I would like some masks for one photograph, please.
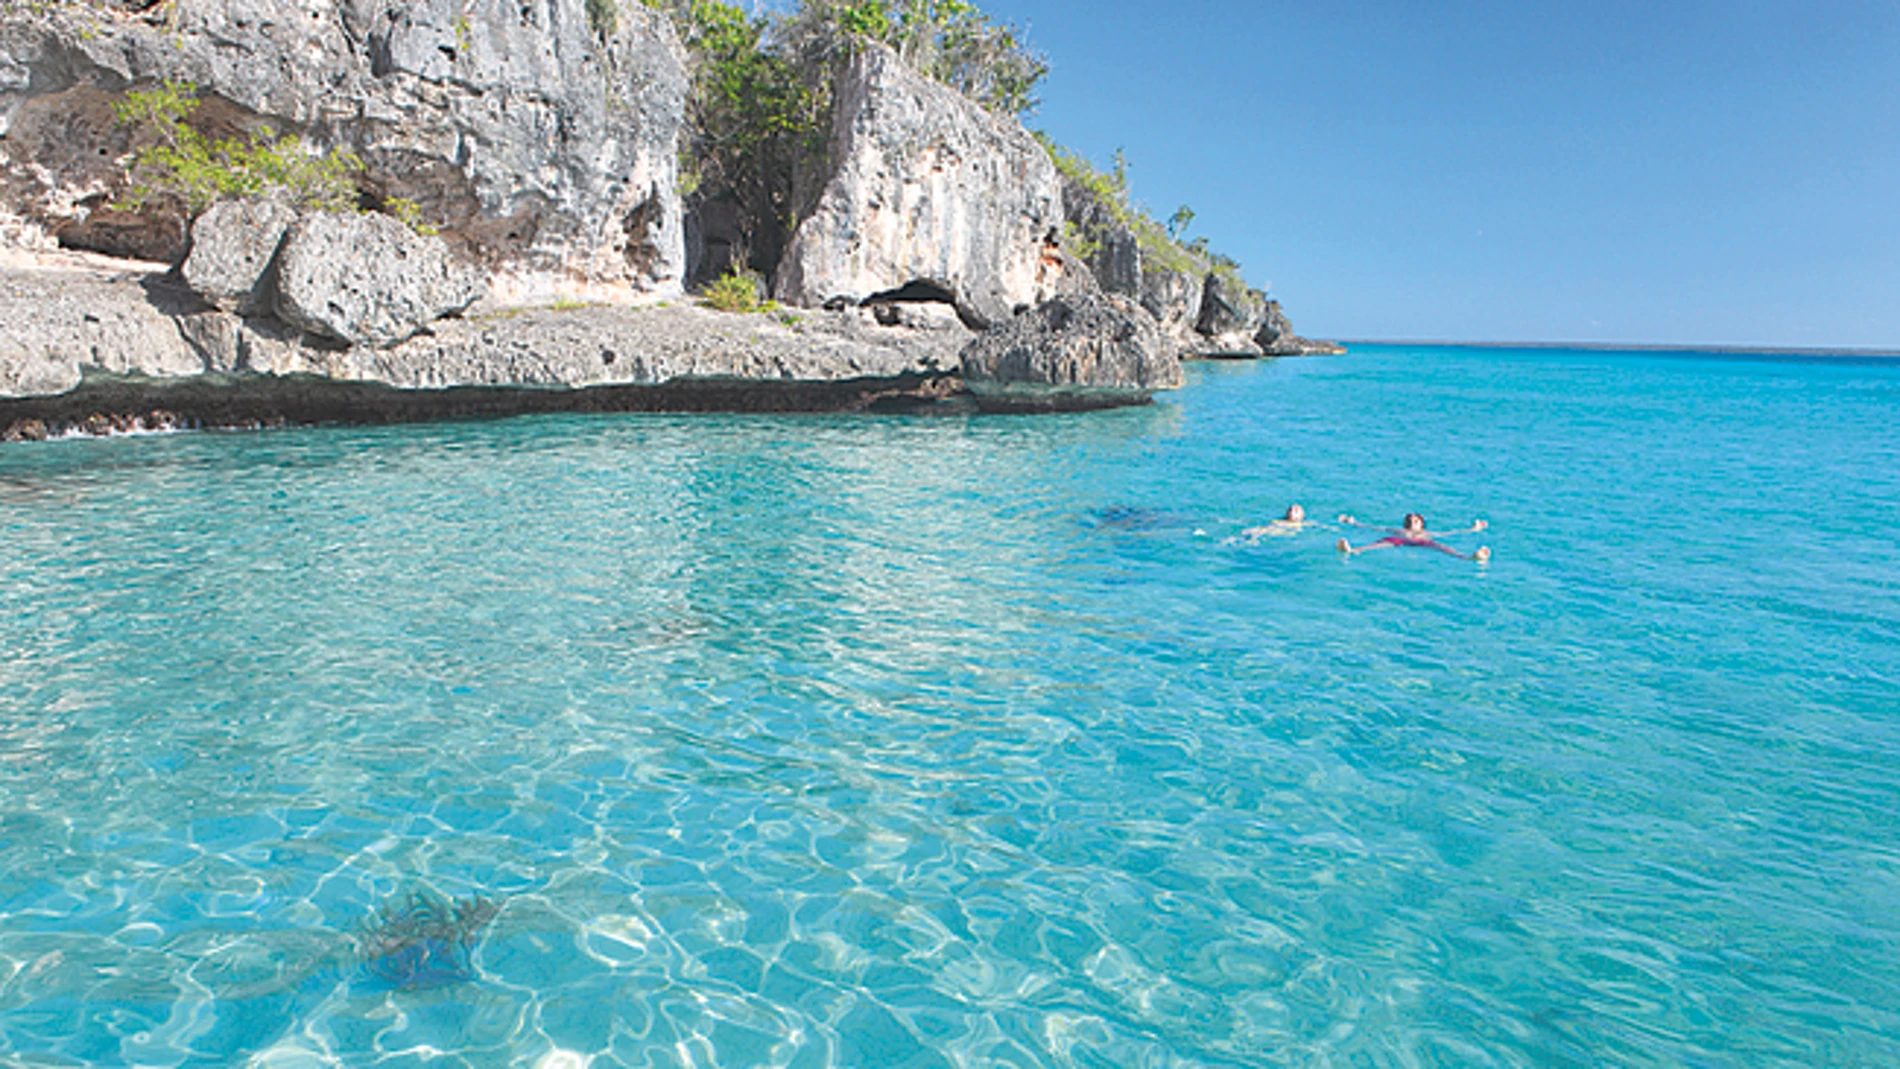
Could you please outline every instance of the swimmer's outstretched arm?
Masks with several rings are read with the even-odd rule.
[[[1364,529],[1380,531],[1390,534],[1402,534],[1407,533],[1400,529],[1362,524],[1349,514],[1342,514],[1337,517],[1337,522],[1342,525],[1356,527]]]
[[[1479,532],[1488,529],[1488,522],[1482,519],[1477,519],[1470,528],[1455,531],[1441,532],[1426,532],[1427,537],[1438,537],[1452,535],[1459,535]]]

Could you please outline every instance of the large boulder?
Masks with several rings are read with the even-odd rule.
[[[993,115],[950,88],[910,71],[894,51],[880,45],[866,45],[840,82],[832,138],[834,169],[814,211],[801,222],[776,272],[775,295],[783,303],[813,307],[840,299],[860,301],[919,281],[951,292],[966,322],[982,327],[1007,320],[1017,308],[1032,306],[1059,290],[1064,267],[1059,245],[1063,217],[1061,179],[1043,147],[1013,120]]]
[[[1177,352],[1163,337],[1153,318],[1134,302],[1116,295],[1079,292],[1059,296],[973,339],[961,352],[962,376],[979,405],[989,410],[1016,411],[1089,409],[1143,403],[1158,389],[1178,388],[1184,380]]]
[[[440,238],[418,235],[400,222],[382,214],[318,212],[306,216],[292,227],[277,259],[275,308],[281,320],[297,328],[349,344],[387,349],[411,337],[437,318],[460,313],[484,294],[479,273],[455,259]]]
[[[192,225],[190,251],[179,270],[185,283],[205,301],[225,311],[248,315],[272,310],[269,275],[286,234],[298,217],[294,208],[277,198],[250,198],[217,203],[202,214]]]
[[[369,198],[411,198],[457,248],[492,271],[508,292],[528,296],[582,283],[677,291],[685,263],[676,156],[688,85],[684,53],[665,14],[640,3],[579,0],[420,0],[394,5],[361,0],[173,0],[144,14],[115,13],[80,5],[0,4],[0,211],[13,211],[74,245],[156,256],[183,245],[181,223],[167,216],[145,226],[108,210],[124,188],[119,162],[137,135],[114,122],[110,104],[125,90],[169,79],[193,82],[203,103],[192,121],[214,136],[236,136],[266,127],[303,136],[320,148],[348,148],[365,160],[362,189]]]

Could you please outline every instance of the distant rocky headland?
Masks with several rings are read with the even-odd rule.
[[[1073,410],[1142,402],[1181,383],[1181,359],[1338,352],[1297,336],[1277,303],[1245,284],[1235,264],[1132,205],[1121,170],[1106,175],[1021,125],[1046,66],[1009,30],[967,6],[804,0],[791,14],[759,16],[710,0],[426,0],[398,5],[342,0],[22,0],[0,12],[0,430],[13,439],[169,426],[391,420],[558,410],[885,410],[948,405],[994,410]]]

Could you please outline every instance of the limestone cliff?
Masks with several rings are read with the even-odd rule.
[[[1063,214],[1060,178],[1046,152],[1015,120],[995,116],[947,87],[909,70],[889,47],[865,45],[838,87],[831,156],[835,169],[814,212],[800,224],[776,274],[775,296],[786,303],[814,307],[843,298],[856,302],[915,283],[949,296],[972,325],[998,324],[1060,291],[1064,270],[1058,248]]]
[[[126,89],[170,79],[191,82],[206,103],[199,120],[217,137],[270,128],[300,135],[317,147],[353,149],[368,165],[360,182],[367,197],[413,199],[463,256],[487,266],[504,298],[603,285],[663,292],[680,288],[684,255],[675,155],[687,92],[683,53],[668,20],[638,3],[620,3],[611,35],[589,21],[587,0],[421,0],[399,4],[351,0],[176,0],[139,15],[82,3],[46,0],[0,10],[0,211],[22,235],[49,235],[67,246],[173,262],[184,252],[184,220],[114,212],[109,206],[124,190],[122,159],[138,134],[114,122],[110,106]]]
[[[681,289],[685,255],[677,156],[690,82],[676,28],[661,11],[625,0],[297,0],[39,0],[0,9],[0,418],[107,424],[162,396],[198,420],[381,418],[577,408],[854,408],[902,397],[928,404],[967,388],[984,406],[1028,411],[1138,403],[1181,382],[1181,356],[1309,352],[1274,304],[1207,258],[1149,255],[1173,249],[1065,180],[1049,150],[1019,124],[910,69],[890,47],[856,40],[833,89],[830,150],[805,162],[826,179],[779,261],[773,289],[799,315],[738,317],[658,301]],[[318,152],[349,151],[364,161],[335,202],[271,195],[121,209],[129,160],[157,135],[116,122],[114,105],[159,82],[191,82],[197,103],[187,121],[198,136],[244,144],[268,127]],[[555,296],[602,298],[618,307],[550,306]],[[90,260],[52,245],[148,262]],[[1076,240],[1079,215],[1105,239]],[[396,208],[412,200],[425,226]]]

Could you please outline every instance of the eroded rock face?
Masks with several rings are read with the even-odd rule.
[[[962,376],[980,405],[991,410],[1037,410],[1097,408],[1146,402],[1155,390],[1177,388],[1184,381],[1178,356],[1147,312],[1127,298],[1097,292],[1061,295],[975,338],[962,350]]]
[[[615,32],[604,40],[589,18],[587,0],[420,0],[399,4],[352,0],[176,0],[145,15],[94,8],[5,5],[0,23],[0,205],[90,248],[117,242],[152,256],[183,244],[179,223],[118,221],[105,208],[122,189],[119,162],[134,135],[113,122],[109,105],[126,89],[171,78],[194,82],[203,102],[194,123],[225,137],[267,126],[359,154],[368,165],[362,179],[366,196],[412,198],[457,248],[494,271],[503,286],[525,297],[576,280],[658,291],[678,289],[684,264],[676,153],[687,85],[684,55],[665,15],[640,3],[619,2]]]
[[[1064,176],[1062,181],[1064,212],[1067,220],[1080,234],[1099,235],[1098,246],[1085,261],[1102,290],[1138,299],[1142,296],[1143,256],[1138,237],[1133,230],[1118,219],[1113,211],[1093,192],[1071,177]]]
[[[813,308],[839,298],[857,301],[919,281],[951,291],[966,322],[984,326],[1005,321],[1018,307],[1031,306],[1059,290],[1063,269],[1058,240],[1063,220],[1060,177],[1042,147],[1014,121],[992,115],[954,91],[909,70],[891,49],[867,46],[841,81],[832,139],[836,168],[813,214],[801,223],[776,272],[775,297],[785,303]]]
[[[1252,357],[1261,355],[1261,348],[1253,339],[1265,314],[1266,300],[1260,292],[1235,284],[1218,273],[1208,273],[1203,284],[1201,306],[1195,324],[1196,337],[1190,346],[1194,355],[1214,357]]]
[[[1255,291],[1234,285],[1217,273],[1210,273],[1206,278],[1202,291],[1202,304],[1195,328],[1200,333],[1214,335],[1235,332],[1250,332],[1258,327],[1264,312],[1264,299]]]
[[[394,219],[375,213],[320,213],[306,215],[291,228],[277,257],[275,309],[280,319],[293,327],[349,344],[386,349],[408,339],[438,318],[458,314],[481,297],[484,289],[478,272],[455,259],[440,238],[419,235]]]
[[[225,311],[248,315],[271,310],[273,296],[270,276],[279,248],[298,214],[290,205],[273,198],[251,198],[218,203],[199,216],[192,226],[190,252],[181,266],[181,275],[188,286],[209,303]]]
[[[1156,320],[1164,334],[1183,351],[1191,350],[1197,339],[1194,328],[1199,316],[1202,300],[1203,276],[1196,273],[1149,266],[1143,270],[1139,299],[1141,304]]]
[[[1087,262],[1102,290],[1136,299],[1142,294],[1143,262],[1138,236],[1128,227],[1116,227],[1108,231],[1100,241],[1100,247]]]

